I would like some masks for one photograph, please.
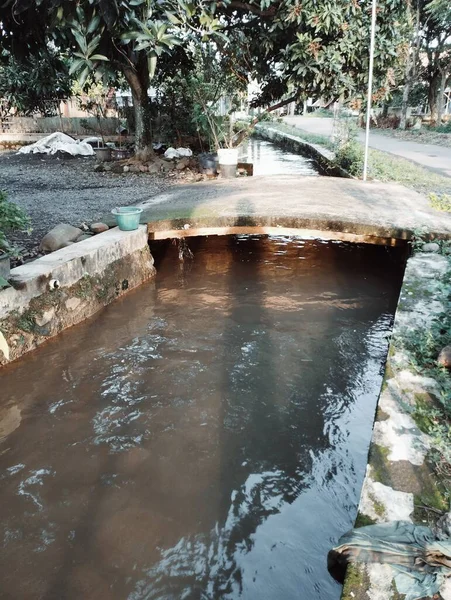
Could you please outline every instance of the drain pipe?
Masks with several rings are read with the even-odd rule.
[[[367,112],[366,119],[365,151],[364,160],[363,181],[367,181],[367,180],[369,145],[369,140],[371,117],[372,97],[373,79],[374,61],[375,39],[376,17],[377,11],[376,13],[377,0],[372,0],[372,15],[371,26],[370,49],[369,75],[368,86]]]

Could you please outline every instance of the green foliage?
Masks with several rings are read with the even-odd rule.
[[[361,177],[363,172],[364,160],[364,151],[362,145],[358,142],[354,140],[351,140],[340,146],[337,151],[335,157],[337,164],[351,175],[357,177]]]
[[[432,208],[440,211],[451,212],[451,195],[447,194],[443,194],[429,193],[429,202]]]
[[[254,102],[256,106],[266,105],[291,93],[300,99],[308,97],[347,98],[364,97],[367,80],[369,61],[369,44],[371,13],[371,1],[336,0],[332,2],[309,0],[288,0],[283,2],[251,0],[245,3],[229,0],[224,17],[230,44],[225,51],[232,54],[245,71],[255,73],[262,85],[261,92]],[[375,73],[375,94],[382,99],[394,85],[394,68],[402,61],[407,25],[405,0],[380,0],[378,4]]]
[[[1,111],[7,115],[13,108],[19,115],[28,116],[38,112],[45,116],[57,115],[59,102],[70,96],[71,80],[66,64],[55,51],[51,51],[47,48],[35,56],[31,56],[21,63],[5,51],[0,62],[0,87]]]
[[[430,128],[430,130],[438,133],[451,134],[451,121],[448,121],[447,123],[433,127]]]
[[[30,220],[21,208],[8,200],[5,192],[0,190],[0,251],[3,251],[13,255],[17,254],[18,250],[8,242],[7,235],[13,232],[24,231],[29,230],[30,224]]]
[[[131,88],[137,112],[137,145],[148,143],[150,123],[147,93],[150,81],[164,65],[166,55],[188,56],[208,39],[214,40],[223,70],[245,83],[252,79],[259,80],[261,91],[254,100],[254,106],[266,106],[290,94],[297,97],[322,96],[347,98],[363,95],[367,83],[371,0],[326,2],[290,0],[251,0],[244,2],[225,0],[220,3],[206,0],[190,3],[180,0],[113,0],[80,0],[76,2],[63,2],[59,0],[7,0],[2,16],[3,32],[0,43],[18,53],[31,52],[51,40],[59,47],[65,48],[73,61],[71,70],[85,85],[91,73],[95,80],[109,79],[122,72]],[[405,25],[405,0],[379,0],[375,77],[380,98],[385,95],[392,84],[394,65],[400,61]],[[16,42],[24,30],[20,47]],[[167,70],[165,74],[171,77],[175,72]]]
[[[224,66],[214,44],[206,42],[193,50],[192,59],[182,74],[176,71],[174,75],[155,79],[159,90],[157,96],[158,107],[161,119],[161,131],[171,139],[176,138],[181,144],[183,136],[196,138],[203,149],[204,143],[207,149],[231,145],[237,136],[228,114],[238,108],[241,96],[246,90],[246,81],[240,80],[234,73],[230,73]],[[220,115],[220,104],[227,107],[227,114]]]

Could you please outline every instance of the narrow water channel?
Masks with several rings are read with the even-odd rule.
[[[223,599],[270,600],[339,600],[341,587],[328,575],[325,556],[340,535],[352,527],[365,470],[375,408],[403,269],[401,251],[380,247],[282,238],[226,237],[190,239],[194,259],[179,263],[177,247],[166,242],[155,246],[158,278],[123,297],[90,320],[66,332],[1,373],[0,432],[0,598],[54,600],[210,600]]]
[[[262,175],[286,175],[319,176],[319,171],[318,167],[313,160],[298,153],[295,153],[280,147],[273,143],[259,138],[251,137],[244,146],[243,151],[243,157],[248,162],[253,163],[253,171],[255,176]]]

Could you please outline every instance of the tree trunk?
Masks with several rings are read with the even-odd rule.
[[[135,119],[135,154],[138,159],[144,161],[151,159],[154,155],[152,143],[151,110],[151,103],[148,94],[148,90],[150,82],[147,63],[147,59],[140,57],[136,68],[128,67],[124,67],[124,74],[130,86],[132,94]]]
[[[405,130],[407,126],[407,117],[409,96],[412,86],[416,79],[417,71],[417,66],[419,53],[420,35],[420,7],[418,2],[417,4],[415,17],[411,14],[412,21],[415,18],[413,36],[411,40],[405,67],[405,83],[403,91],[401,110],[401,118],[399,126],[400,129]],[[409,14],[411,9],[409,8]]]
[[[430,123],[433,127],[438,123],[438,101],[440,89],[441,78],[439,72],[435,72],[429,81],[428,98],[430,114]]]
[[[410,78],[406,78],[405,85],[404,85],[402,101],[401,108],[401,114],[399,126],[399,129],[405,130],[407,126],[407,120],[408,102],[410,91],[411,86],[411,82]]]
[[[447,79],[447,73],[444,71],[442,71],[441,78],[438,103],[437,118],[437,125],[441,125],[442,118],[443,114],[444,106],[445,95]]]

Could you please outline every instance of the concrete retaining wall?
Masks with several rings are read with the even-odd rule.
[[[262,138],[273,142],[283,147],[312,158],[317,164],[324,175],[351,178],[351,176],[343,169],[335,164],[335,154],[331,151],[321,146],[307,142],[301,136],[295,136],[278,130],[266,125],[257,125],[255,128],[255,135]]]
[[[362,491],[356,526],[401,520],[422,524],[438,518],[436,511],[449,511],[444,483],[438,478],[429,459],[434,447],[433,440],[419,429],[412,415],[419,402],[433,402],[433,396],[440,394],[439,386],[433,378],[422,376],[414,366],[415,361],[408,351],[406,341],[414,335],[417,339],[428,330],[433,319],[447,309],[443,283],[451,274],[451,262],[442,255],[421,253],[408,260],[398,305],[381,394],[379,399],[370,450],[366,476]],[[388,564],[360,564],[349,566],[341,600],[400,600],[394,579],[396,573]],[[451,600],[451,580],[440,591],[443,599]]]
[[[6,354],[0,350],[0,366],[16,359],[65,329],[86,319],[119,296],[155,275],[155,269],[148,245],[147,227],[141,226],[137,231],[125,232],[115,228],[86,240],[70,246],[12,270],[10,282],[13,286],[0,291],[0,348],[7,344]]]

